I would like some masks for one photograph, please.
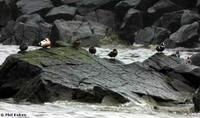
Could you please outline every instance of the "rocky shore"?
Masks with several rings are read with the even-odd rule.
[[[51,39],[53,46],[51,49],[42,49],[21,54],[11,55],[6,60],[0,67],[0,98],[13,98],[17,101],[27,101],[35,103],[40,103],[49,102],[57,100],[75,100],[84,102],[101,103],[105,98],[110,97],[120,103],[139,101],[142,96],[149,96],[158,103],[172,103],[176,105],[185,104],[194,104],[195,111],[200,111],[200,79],[199,54],[194,55],[190,58],[192,63],[188,63],[183,59],[158,53],[143,62],[137,62],[127,65],[117,62],[113,63],[107,60],[89,54],[85,49],[74,50],[69,44],[75,39],[81,40],[81,46],[101,46],[102,42],[106,40],[111,43],[119,40],[129,45],[134,43],[147,45],[158,44],[165,42],[168,48],[184,47],[191,48],[199,47],[200,43],[199,26],[200,16],[199,12],[200,6],[200,0],[105,0],[24,0],[0,0],[0,43],[11,45],[19,45],[23,43],[34,46],[47,37]],[[63,44],[57,45],[56,41],[62,41]]]

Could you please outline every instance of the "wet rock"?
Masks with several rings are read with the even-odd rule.
[[[199,28],[199,24],[198,22],[194,22],[194,23],[187,25],[182,26],[178,31],[172,34],[171,34],[169,39],[172,43],[176,45],[176,47],[195,47],[196,43],[197,43],[200,41],[198,40],[199,38],[198,32]],[[171,45],[170,42],[169,45]]]
[[[159,0],[159,1],[152,6],[153,7],[148,8],[147,12],[149,13],[149,17],[150,15],[152,19],[156,20],[164,14],[164,13],[176,11],[183,9],[184,8],[182,8],[176,4],[172,2],[169,0]]]
[[[200,111],[200,88],[198,88],[194,95],[193,99],[195,111],[198,112]]]
[[[10,22],[5,30],[9,30],[8,31],[4,31],[4,35],[2,35],[1,40],[2,43],[3,41],[3,44],[15,44],[19,45],[26,42],[27,43],[30,45],[38,45],[38,41],[39,42],[44,39],[42,38],[49,37],[51,33],[51,31],[52,25],[49,24],[45,22],[44,21],[38,14],[35,14],[31,15],[24,15],[20,17],[15,21],[17,22]]]
[[[53,5],[51,1],[52,0],[33,0],[35,1],[31,0],[20,0],[16,3],[19,10],[22,14],[29,14],[38,13],[42,13],[42,14],[47,11],[53,7]]]
[[[52,22],[57,19],[72,20],[74,17],[76,12],[76,8],[75,7],[71,7],[66,5],[61,5],[63,6],[55,7],[46,14],[46,18],[48,22]]]
[[[185,8],[194,8],[196,4],[197,0],[190,0],[192,1],[184,0],[170,0],[176,4],[181,6]]]
[[[154,26],[162,27],[166,28],[172,32],[172,33],[177,31],[182,25],[190,24],[194,22],[199,20],[199,16],[196,12],[188,10],[180,10],[182,11],[178,11],[167,13],[166,13],[158,20],[154,23]]]
[[[151,6],[157,1],[159,0],[123,0],[121,1],[120,2],[116,4],[115,8],[120,9],[124,9],[128,10],[130,8],[134,8],[142,10],[146,10],[147,9]]]
[[[159,44],[169,37],[170,33],[170,31],[166,30],[168,29],[157,27],[147,27],[143,29],[138,31],[136,34],[135,39],[135,43],[148,45],[149,44]]]
[[[118,64],[114,64],[94,56],[89,55],[89,53],[83,49],[75,50],[69,46],[65,47],[61,47],[53,48],[45,50],[39,50],[28,52],[24,54],[20,54],[9,56],[2,66],[0,70],[0,91],[1,93],[0,98],[14,97],[18,101],[20,100],[33,102],[36,103],[40,103],[58,100],[75,100],[85,102],[100,102],[104,101],[104,98],[108,96],[111,98],[116,100],[120,103],[131,101],[135,101],[135,94],[151,96],[164,101],[168,101],[183,102],[185,98],[181,92],[175,90],[168,84],[166,80],[166,76],[160,73],[148,68],[144,68],[142,64],[138,63],[134,63],[129,65]]]
[[[74,39],[80,39],[81,43],[82,46],[99,45],[99,40],[103,38],[106,34],[107,28],[106,26],[98,23],[92,22],[73,21],[71,21],[57,20],[54,22],[55,26],[54,24],[52,35],[52,39],[63,40],[61,41],[69,42],[67,43],[73,42]]]
[[[105,0],[107,1],[103,0],[105,1],[100,0],[102,1],[98,0],[81,0],[81,1],[77,3],[78,9],[78,13],[81,13],[79,14],[84,15],[99,8],[111,9],[114,8],[115,5],[120,1],[122,0]]]
[[[122,25],[121,25],[119,33],[120,37],[130,44],[132,44],[134,42],[135,32],[138,31],[138,30],[143,28],[143,18],[142,13],[138,10],[134,9],[130,9],[126,14],[123,21]]]
[[[5,0],[0,0],[0,29],[3,25],[4,27],[10,19],[11,21],[12,15],[11,10],[9,6],[6,2]]]
[[[199,53],[192,55],[190,59],[191,59],[193,65],[200,66],[200,60],[199,62],[200,58],[200,53]]]
[[[62,4],[77,4],[79,2],[83,0],[60,0]]]
[[[99,10],[93,11],[95,12],[91,12],[87,14],[86,13],[85,19],[90,21],[97,22],[99,23],[107,26],[114,29],[115,27],[116,29],[116,20],[115,16],[116,17],[115,13],[109,10],[97,9]]]

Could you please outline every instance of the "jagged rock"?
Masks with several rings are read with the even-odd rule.
[[[166,30],[168,29],[157,27],[147,27],[143,29],[138,31],[136,34],[135,39],[135,43],[142,44],[159,44],[169,37],[170,33],[170,31]]]
[[[193,97],[194,107],[196,112],[199,112],[200,110],[200,88],[198,88]]]
[[[191,59],[193,65],[200,66],[200,60],[199,62],[200,58],[200,53],[199,53],[192,55],[190,59]]]
[[[152,6],[153,7],[148,8],[147,12],[149,13],[149,17],[150,15],[152,20],[156,20],[164,14],[164,13],[176,11],[177,11],[182,9],[184,9],[179,6],[175,4],[169,0],[160,0],[156,3]]]
[[[168,101],[183,102],[186,97],[179,91],[175,90],[170,86],[166,80],[167,77],[162,74],[151,69],[144,68],[142,64],[138,63],[134,63],[129,65],[118,64],[114,64],[107,61],[103,59],[98,58],[88,54],[88,52],[80,48],[79,50],[74,49],[69,46],[65,47],[60,47],[33,51],[22,54],[13,55],[9,56],[3,64],[0,69],[0,98],[14,97],[15,100],[19,100],[28,101],[36,103],[40,103],[58,100],[76,100],[84,102],[101,102],[105,96],[109,96],[115,98],[118,102],[122,103],[130,101],[136,101],[135,97],[135,93],[142,95],[146,95],[151,96],[164,101]]]
[[[43,12],[45,12],[53,7],[53,5],[51,1],[52,0],[20,0],[16,3],[19,10],[22,14],[28,14],[39,13],[43,14]]]
[[[4,27],[10,19],[11,21],[12,15],[11,10],[9,6],[6,2],[5,0],[0,0],[0,29],[3,25]]]
[[[74,39],[79,39],[81,40],[81,44],[82,46],[99,45],[99,40],[103,38],[106,35],[107,27],[101,24],[93,22],[89,22],[75,21],[71,21],[57,20],[53,23],[55,24],[53,28],[52,35],[52,39],[60,40],[70,43],[68,42],[73,42]]]
[[[169,29],[172,33],[177,31],[182,25],[190,24],[194,22],[199,20],[199,16],[196,12],[188,10],[180,10],[182,11],[178,11],[167,13],[166,13],[158,20],[154,23],[154,26],[163,27]]]
[[[76,12],[76,8],[75,7],[71,7],[66,5],[61,5],[63,6],[55,7],[46,14],[46,18],[48,22],[52,22],[57,19],[72,20],[74,17]]]
[[[176,47],[195,47],[195,46],[199,41],[199,37],[198,32],[199,28],[199,24],[198,22],[194,22],[194,23],[187,25],[182,26],[178,31],[172,34],[171,34],[169,39],[172,44],[175,44]],[[168,45],[170,46],[171,44],[169,43]]]
[[[26,42],[27,43],[30,45],[38,45],[38,41],[39,42],[44,39],[42,38],[49,37],[51,33],[51,31],[52,25],[49,24],[45,22],[44,21],[38,14],[35,14],[31,15],[25,15],[18,18],[15,23],[13,21],[9,23],[7,27],[5,28],[4,35],[3,34],[0,41],[4,43],[2,44],[15,44],[19,45]],[[6,31],[7,30],[9,31]]]
[[[115,28],[116,24],[115,14],[111,11],[107,10],[99,9],[93,12],[89,12],[91,13],[86,14],[85,19],[89,20],[90,21],[97,22],[101,24],[105,25],[112,28]]]
[[[138,31],[138,30],[143,28],[143,18],[142,13],[138,10],[134,9],[130,9],[130,11],[129,9],[125,16],[122,24],[120,28],[120,32],[119,33],[120,37],[126,41],[131,44],[134,42],[135,32]]]
[[[120,9],[124,9],[128,10],[130,8],[134,8],[142,10],[146,10],[147,9],[151,6],[157,1],[159,0],[123,0],[121,1],[120,2],[116,4],[115,8],[119,9],[122,10]]]
[[[199,71],[200,73],[200,68],[197,66],[192,65],[188,64],[187,63],[186,61],[180,58],[178,58],[174,56],[166,56],[163,54],[161,54],[157,53],[148,59],[143,62],[143,65],[148,68],[150,68],[162,73],[166,74],[170,72],[173,72],[178,73],[176,74],[173,75],[175,76],[170,76],[170,77],[175,79],[177,78],[181,78],[177,76],[181,76],[185,78],[186,79],[182,80],[185,84],[186,83],[194,88],[196,88],[200,86],[200,76]],[[176,75],[178,74],[179,74],[180,75]]]
[[[79,14],[84,15],[99,8],[103,8],[110,9],[114,8],[115,5],[120,1],[122,0],[81,0],[81,1],[77,3],[78,9],[78,13],[81,13]]]

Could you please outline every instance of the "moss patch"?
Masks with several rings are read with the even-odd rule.
[[[16,57],[23,61],[25,61],[31,64],[39,66],[44,66],[60,64],[69,63],[75,62],[74,63],[78,62],[85,63],[95,63],[95,60],[89,54],[86,50],[79,48],[81,49],[74,49],[70,46],[66,46],[68,47],[60,47],[48,49],[43,49],[32,51],[27,52],[23,54],[20,54],[16,55]]]

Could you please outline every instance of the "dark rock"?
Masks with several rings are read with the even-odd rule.
[[[107,10],[99,9],[93,12],[89,12],[91,13],[86,14],[85,19],[90,21],[97,22],[101,24],[105,25],[111,28],[116,28],[116,24],[115,13],[112,13],[114,12]]]
[[[151,6],[157,1],[159,0],[123,0],[121,1],[120,2],[116,4],[115,8],[120,9],[118,10],[124,9],[128,10],[130,8],[135,8],[141,10],[146,10]]]
[[[11,21],[12,15],[11,10],[9,6],[6,2],[5,0],[0,0],[0,29],[3,25],[4,27],[10,19]]]
[[[177,102],[184,102],[185,97],[182,92],[174,90],[166,81],[166,76],[153,70],[144,68],[142,64],[138,63],[134,63],[129,65],[116,64],[110,63],[104,60],[105,59],[100,59],[94,56],[90,56],[87,51],[82,49],[76,50],[70,47],[65,47],[51,48],[47,50],[38,50],[16,55],[9,56],[2,66],[0,70],[0,91],[1,93],[0,98],[4,98],[13,97],[18,101],[19,100],[28,101],[36,103],[40,103],[58,100],[75,100],[85,102],[101,102],[105,96],[110,96],[116,99],[120,103],[131,101],[136,101],[135,97],[135,93],[142,95],[146,95],[154,97],[161,100],[167,101],[171,100]]]
[[[1,33],[0,42],[4,44],[8,44],[15,45],[16,44],[14,34],[14,30],[13,29],[15,25],[15,21],[11,20],[12,21],[8,21],[7,25],[1,30],[0,35]]]
[[[79,2],[83,0],[60,0],[62,4],[77,4]]]
[[[171,34],[169,39],[172,43],[176,45],[176,47],[195,47],[196,43],[200,42],[199,41],[199,37],[198,32],[199,28],[199,24],[198,22],[194,22],[194,23],[187,25],[182,26],[178,31],[172,34]],[[169,45],[171,45],[170,42]]]
[[[147,11],[153,20],[156,20],[160,17],[165,13],[170,12],[177,11],[182,9],[181,7],[175,4],[169,0],[159,0],[159,1],[152,6],[153,7],[148,8],[148,9]]]
[[[122,0],[105,0],[107,1],[103,0],[105,1],[99,0],[81,0],[81,1],[77,3],[78,8],[78,12],[82,15],[84,15],[99,8],[110,9],[114,8],[114,7],[116,4],[117,3]]]
[[[44,12],[45,12],[52,8],[53,6],[52,2],[50,1],[52,0],[33,0],[35,1],[31,0],[20,0],[16,3],[19,10],[22,14],[30,14],[37,13],[44,14]]]
[[[3,36],[2,34],[1,42],[3,42],[3,44],[17,44],[19,45],[23,43],[27,43],[30,45],[38,45],[38,41],[39,42],[44,39],[42,38],[49,37],[51,33],[51,31],[52,25],[49,24],[45,22],[44,21],[38,14],[35,14],[31,15],[26,15],[19,17],[16,21],[16,23],[12,22],[9,23],[7,27],[7,28],[3,29],[5,30]],[[6,31],[7,30],[9,31]]]
[[[135,39],[135,43],[142,44],[159,44],[169,37],[170,33],[170,31],[164,28],[158,27],[147,27],[143,29],[138,31],[136,34]]]
[[[71,21],[57,20],[53,23],[55,24],[53,28],[52,37],[52,39],[59,40],[61,40],[69,43],[72,42],[73,38],[79,39],[81,42],[81,46],[99,45],[99,40],[103,38],[106,35],[107,27],[101,24],[93,22],[89,22],[75,21]]]
[[[57,19],[72,20],[74,17],[76,12],[76,8],[75,7],[71,7],[66,5],[61,5],[63,6],[55,7],[46,14],[46,17],[48,22],[52,22]]]
[[[200,86],[200,76],[199,71],[200,73],[200,68],[196,66],[188,64],[186,64],[186,61],[180,58],[178,58],[175,56],[166,56],[163,54],[161,54],[157,53],[148,59],[143,62],[143,65],[148,68],[150,68],[162,73],[166,74],[170,72],[174,72],[180,75],[185,78],[184,83],[186,83],[194,88],[196,88]],[[175,79],[178,78],[176,74],[173,78],[173,76],[170,77]]]
[[[199,62],[200,58],[200,53],[199,53],[192,55],[190,59],[191,59],[193,65],[200,66],[200,60]]]
[[[196,4],[197,0],[189,0],[191,1],[185,0],[170,0],[176,4],[181,6],[185,8],[194,8]]]
[[[154,23],[155,26],[162,27],[169,29],[172,33],[177,31],[181,26],[186,24],[190,24],[194,22],[199,20],[199,16],[196,12],[188,10],[180,10],[182,11],[178,11],[167,13],[166,13],[158,20]]]
[[[143,28],[143,17],[141,12],[135,9],[130,9],[126,14],[126,16],[124,18],[123,24],[121,25],[119,33],[120,37],[126,41],[130,44],[132,44],[134,42],[135,32],[138,31],[138,30]]]
[[[194,107],[196,112],[199,112],[200,110],[200,88],[198,88],[193,97]]]

